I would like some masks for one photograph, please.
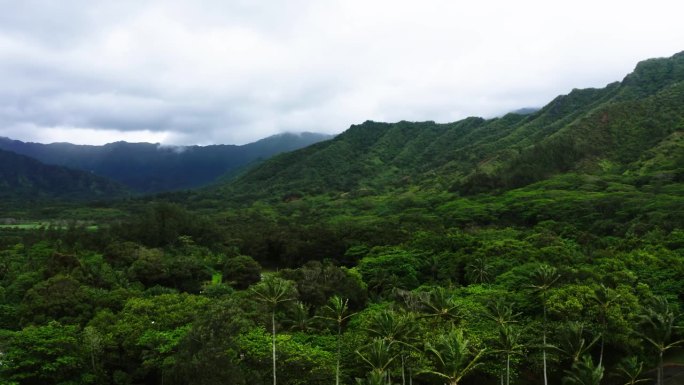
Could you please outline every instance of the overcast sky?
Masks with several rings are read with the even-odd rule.
[[[499,1],[303,0],[263,1],[255,0],[71,1],[0,0],[0,135],[26,141],[100,144],[120,140],[180,144],[245,143],[283,131],[306,131],[336,133],[364,120],[450,122],[469,116],[492,117],[521,107],[540,106],[574,88],[599,87],[623,78],[641,59],[669,56],[684,49],[684,4],[681,0],[619,1]]]

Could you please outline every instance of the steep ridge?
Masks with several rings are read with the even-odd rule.
[[[528,115],[510,114],[495,119],[469,118],[453,123],[415,122],[381,123],[368,121],[360,125],[354,125],[335,139],[277,157],[256,167],[233,183],[221,186],[220,193],[226,196],[250,199],[331,193],[381,193],[408,186],[443,189],[463,195],[506,190],[523,186],[566,172],[621,174],[638,168],[633,164],[645,157],[658,158],[647,154],[661,148],[673,148],[664,144],[684,129],[684,52],[668,58],[652,59],[639,63],[634,71],[621,82],[611,83],[604,88],[576,90],[556,98],[537,112]],[[667,167],[674,178],[681,174],[681,164],[676,162]],[[651,161],[648,170],[654,172],[663,168]]]

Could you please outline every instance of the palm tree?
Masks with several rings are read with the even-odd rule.
[[[488,303],[484,315],[485,317],[495,322],[500,326],[505,325],[512,323],[517,323],[517,318],[523,313],[519,312],[514,314],[513,307],[503,299],[498,299]]]
[[[446,321],[459,322],[463,317],[463,313],[460,304],[455,300],[454,296],[448,293],[447,289],[442,287],[434,288],[423,301],[424,309],[426,313],[425,317],[432,317]]]
[[[673,333],[678,328],[675,324],[679,316],[669,306],[667,299],[663,297],[655,297],[650,306],[644,308],[644,313],[641,317],[641,324],[644,331],[640,334],[648,343],[652,345],[659,355],[657,373],[657,384],[662,385],[663,371],[663,354],[667,351],[684,343],[684,338],[670,343]]]
[[[544,385],[548,385],[547,372],[546,349],[547,345],[546,341],[547,327],[547,312],[546,299],[548,291],[556,282],[560,277],[556,268],[550,266],[545,264],[542,264],[535,269],[532,275],[532,279],[533,283],[528,286],[531,288],[541,296],[543,309],[543,344],[542,348],[543,356],[543,367]]]
[[[466,275],[469,281],[473,283],[488,283],[491,279],[491,268],[487,261],[486,257],[479,257],[474,259],[471,263],[466,266]]]
[[[510,385],[510,364],[511,356],[522,354],[523,346],[520,342],[521,333],[511,325],[503,324],[498,327],[498,338],[497,342],[498,348],[496,351],[503,354],[506,359],[506,385]]]
[[[306,305],[298,300],[294,305],[289,313],[288,312],[289,317],[282,322],[284,326],[288,327],[289,330],[304,332],[307,332],[313,329],[312,323],[313,319],[310,315],[310,306]]]
[[[407,349],[416,349],[415,344],[417,336],[417,327],[414,318],[410,315],[401,315],[393,311],[386,310],[375,314],[370,319],[369,326],[365,329],[371,336],[384,339],[392,344],[396,344],[399,350],[399,355],[401,362],[402,384],[406,385],[406,378],[405,373]],[[409,373],[410,382],[412,383],[412,374]]]
[[[387,379],[388,369],[391,364],[398,355],[392,353],[392,343],[380,338],[374,338],[371,343],[356,352],[363,361],[371,367],[370,378],[382,378],[384,382],[389,383]]]
[[[602,327],[600,339],[601,339],[599,361],[598,365],[602,365],[602,361],[604,353],[604,349],[605,335],[608,329],[607,324],[608,313],[611,306],[620,296],[619,294],[611,294],[605,285],[601,284],[594,292],[592,298],[598,306],[599,312],[599,321]]]
[[[636,356],[632,356],[624,359],[618,364],[616,368],[619,373],[627,380],[623,385],[635,385],[642,382],[647,382],[647,379],[640,378],[643,370],[643,363]]]
[[[341,337],[343,325],[347,320],[357,313],[349,313],[348,299],[343,299],[338,296],[334,296],[329,299],[328,304],[321,309],[324,315],[318,317],[323,319],[335,322],[337,327],[337,346],[336,369],[336,385],[340,385],[340,371],[341,349]]]
[[[599,385],[604,375],[604,368],[600,365],[594,365],[593,361],[589,355],[584,355],[582,359],[574,363],[571,371],[565,371],[566,375],[563,379],[563,385]]]
[[[356,385],[387,385],[387,380],[385,374],[381,372],[371,371],[365,380],[364,379],[356,378]]]
[[[559,341],[559,345],[553,347],[557,350],[570,359],[571,366],[576,364],[584,354],[588,352],[595,344],[599,340],[600,336],[595,337],[589,341],[585,338],[585,334],[584,325],[579,322],[567,322],[564,327]],[[603,365],[599,361],[598,366]]]
[[[484,314],[485,317],[495,322],[498,326],[499,330],[497,343],[499,346],[498,352],[505,356],[506,366],[506,384],[510,384],[510,356],[514,354],[520,354],[523,346],[518,343],[520,336],[520,332],[512,327],[512,324],[517,323],[516,318],[523,313],[514,313],[512,306],[503,300],[499,299],[489,303]],[[503,385],[503,372],[501,382]]]
[[[255,295],[257,300],[264,303],[268,308],[271,313],[272,339],[272,355],[273,377],[273,385],[277,385],[276,370],[276,330],[275,313],[279,305],[290,301],[294,301],[297,293],[292,281],[285,280],[274,276],[269,276],[251,289]]]
[[[437,376],[447,381],[451,385],[458,385],[462,378],[469,374],[480,365],[479,361],[486,349],[475,350],[471,349],[469,340],[464,337],[462,330],[454,328],[446,334],[440,336],[434,345],[428,343],[426,347],[428,352],[432,355],[436,362],[436,370],[427,370],[426,372]]]

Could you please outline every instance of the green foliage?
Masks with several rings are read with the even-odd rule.
[[[470,118],[452,124],[365,122],[332,140],[262,163],[233,182],[194,192],[76,206],[63,203],[35,204],[28,210],[6,201],[0,223],[49,223],[38,228],[0,228],[0,382],[23,384],[268,384],[277,377],[280,383],[400,383],[510,383],[528,385],[543,381],[583,384],[639,383],[653,369],[663,377],[662,369],[682,345],[681,310],[684,287],[684,177],[681,54],[641,65],[624,81],[602,89],[574,90],[530,115],[511,114],[495,119]]]
[[[0,365],[0,373],[3,379],[7,381],[30,385],[51,384],[78,384],[81,378],[82,370],[81,352],[78,336],[77,327],[70,325],[62,325],[56,322],[51,322],[43,326],[29,326],[13,334],[3,350],[2,365]]]
[[[243,255],[229,258],[226,262],[223,268],[223,279],[237,289],[245,289],[261,280],[261,266],[251,257]]]

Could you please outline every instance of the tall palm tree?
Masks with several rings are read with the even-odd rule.
[[[430,317],[440,319],[445,321],[458,322],[464,317],[464,315],[460,305],[455,299],[453,295],[448,292],[448,290],[442,287],[437,287],[431,291],[427,297],[423,301],[423,308],[426,314],[425,317]]]
[[[650,306],[644,308],[644,313],[641,317],[641,324],[643,331],[640,335],[658,352],[657,384],[662,385],[663,373],[663,356],[665,352],[673,348],[684,344],[684,339],[682,339],[671,342],[673,333],[678,328],[675,324],[679,316],[670,307],[666,298],[662,297],[655,297]]]
[[[643,370],[643,363],[636,356],[632,356],[624,359],[618,364],[616,368],[618,372],[622,377],[626,379],[625,385],[635,385],[642,382],[647,382],[649,379],[640,378],[642,374]]]
[[[371,368],[371,378],[383,378],[385,383],[389,383],[388,378],[388,371],[389,367],[396,358],[398,356],[392,352],[392,344],[393,343],[381,338],[374,338],[371,343],[356,351],[357,355]]]
[[[368,375],[366,379],[356,378],[356,385],[387,385],[387,380],[385,374],[381,372],[371,371]]]
[[[604,368],[600,365],[594,365],[593,361],[589,355],[584,355],[581,360],[574,363],[571,371],[565,371],[566,375],[563,379],[563,385],[599,385],[604,375]]]
[[[487,304],[484,316],[497,324],[498,328],[498,339],[496,342],[499,348],[498,352],[502,354],[506,362],[506,368],[505,372],[506,378],[506,384],[510,384],[510,359],[511,355],[520,354],[523,346],[519,344],[520,334],[518,330],[514,329],[512,325],[518,321],[515,319],[523,313],[514,313],[512,306],[500,298]],[[504,373],[502,372],[501,384],[503,380]]]
[[[310,306],[307,305],[299,301],[297,301],[288,313],[288,317],[282,321],[282,324],[292,331],[307,332],[313,329],[313,319],[310,315]]]
[[[322,307],[322,315],[318,318],[334,322],[337,328],[337,346],[336,369],[336,385],[340,385],[340,371],[341,349],[341,336],[344,323],[357,313],[349,313],[348,299],[343,299],[338,296],[332,296],[329,300],[326,306]]]
[[[492,274],[491,269],[486,257],[478,257],[466,266],[466,276],[471,283],[486,283],[490,282]]]
[[[558,345],[553,347],[569,359],[571,366],[576,364],[596,343],[601,336],[597,336],[591,339],[587,339],[587,334],[582,323],[578,322],[567,322],[562,330]],[[597,365],[602,366],[601,361]]]
[[[384,339],[393,344],[398,348],[401,361],[402,384],[405,385],[406,381],[405,369],[406,365],[406,357],[409,349],[415,349],[415,343],[417,339],[417,327],[414,319],[410,314],[404,315],[390,310],[386,310],[372,315],[369,324],[366,330],[371,336]],[[412,374],[409,372],[409,379],[412,384]]]
[[[458,385],[462,378],[468,375],[480,365],[479,361],[485,352],[485,349],[472,349],[469,340],[464,337],[462,330],[454,328],[444,335],[440,336],[435,344],[426,344],[427,352],[432,355],[436,363],[435,370],[427,370],[426,372],[437,376],[447,381],[451,385]]]
[[[542,349],[543,357],[543,369],[544,385],[548,385],[546,351],[547,344],[546,340],[547,328],[547,295],[550,288],[557,282],[560,277],[556,268],[545,264],[541,264],[532,272],[532,283],[528,286],[540,295],[542,301],[543,311],[543,328],[542,332],[543,340],[543,345]]]
[[[601,284],[594,292],[592,298],[594,302],[598,305],[599,313],[599,321],[601,325],[601,333],[600,337],[601,341],[600,346],[599,365],[602,365],[604,351],[605,335],[608,329],[607,325],[609,309],[620,296],[621,295],[611,293],[605,285]]]
[[[498,339],[496,342],[498,348],[496,351],[503,354],[505,356],[506,366],[506,385],[510,385],[510,363],[512,355],[521,355],[523,351],[523,346],[520,342],[521,334],[519,330],[514,328],[513,325],[507,324],[503,324],[498,326]]]
[[[265,304],[271,313],[272,341],[272,355],[273,377],[273,385],[277,385],[276,368],[276,323],[275,316],[277,308],[284,303],[296,300],[297,293],[292,281],[285,280],[274,276],[268,276],[258,284],[251,289],[257,300]]]
[[[501,326],[518,322],[517,319],[522,313],[520,312],[515,313],[511,304],[502,299],[498,299],[488,303],[484,312],[484,316],[489,319]]]

